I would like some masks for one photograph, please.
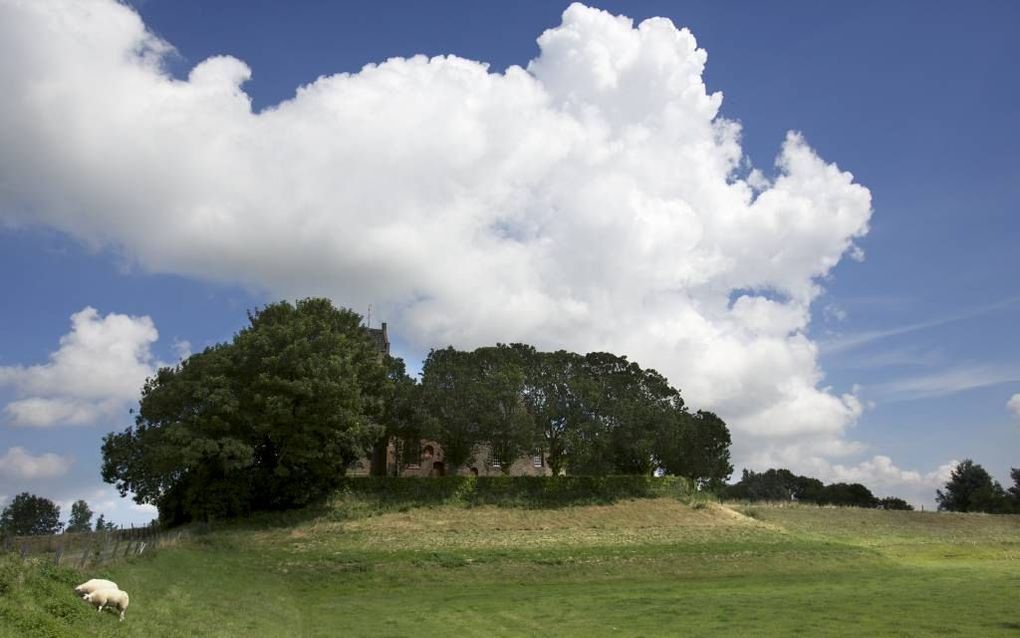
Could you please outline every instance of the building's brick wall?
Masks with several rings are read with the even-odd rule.
[[[446,467],[442,447],[436,441],[422,440],[420,460],[419,464],[397,464],[397,447],[392,441],[387,448],[387,475],[414,476],[432,476],[448,474],[450,469]],[[492,464],[489,447],[481,444],[471,459],[455,471],[459,475],[497,476],[503,474],[503,468]],[[539,453],[533,456],[521,457],[512,463],[508,474],[514,476],[542,476],[551,474],[543,456]],[[370,460],[366,458],[359,461],[347,471],[349,475],[368,475],[370,468]]]

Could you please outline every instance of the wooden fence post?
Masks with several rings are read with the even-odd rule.
[[[82,547],[82,554],[78,566],[79,569],[84,569],[86,565],[89,555],[93,549],[92,538],[88,538]]]

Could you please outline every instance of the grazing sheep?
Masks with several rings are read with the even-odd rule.
[[[103,589],[118,589],[118,585],[110,580],[98,579],[92,579],[74,588],[75,593],[82,598],[87,594]]]
[[[123,622],[125,612],[129,604],[129,597],[127,593],[118,589],[101,589],[85,595],[84,599],[97,607],[97,611],[101,612],[106,606],[112,606],[120,612],[119,620]]]

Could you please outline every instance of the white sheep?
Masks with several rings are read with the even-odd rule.
[[[129,604],[129,598],[128,593],[118,589],[101,589],[85,595],[84,599],[97,607],[97,611],[101,612],[106,606],[112,606],[120,612],[119,619],[123,622],[125,612]]]
[[[101,589],[119,589],[118,585],[112,581],[103,579],[92,579],[74,588],[75,593],[79,596],[83,598],[88,594]]]

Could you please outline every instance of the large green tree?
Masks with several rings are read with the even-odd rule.
[[[584,412],[579,380],[583,374],[583,356],[562,350],[554,352],[532,352],[529,358],[524,395],[525,404],[532,416],[540,443],[545,453],[545,460],[553,475],[559,475],[566,467],[568,449],[571,443],[571,433],[583,417]]]
[[[15,496],[11,503],[6,506],[0,514],[0,531],[5,535],[42,535],[59,533],[63,525],[59,522],[60,508],[50,500],[27,492],[23,492]]]
[[[526,399],[528,380],[528,370],[535,352],[529,347],[518,344],[512,346],[500,344],[495,347],[479,348],[469,355],[477,382],[475,386],[476,400],[472,402],[482,438],[487,444],[493,461],[499,464],[502,472],[508,475],[514,461],[534,451],[538,444],[538,435],[533,414],[528,409]]]
[[[671,407],[662,422],[661,433],[655,444],[655,452],[659,465],[666,473],[690,478],[702,486],[711,489],[720,489],[733,471],[729,450],[731,442],[729,431],[724,421],[712,412],[700,411],[692,414],[680,407]]]
[[[480,383],[471,353],[456,350],[449,347],[442,349],[432,349],[423,364],[421,385],[424,403],[430,417],[429,431],[442,446],[446,471],[453,472],[474,456],[479,445],[486,442],[479,417]]]
[[[231,342],[211,347],[172,368],[163,368],[145,384],[135,426],[104,437],[102,476],[123,494],[132,492],[137,502],[157,505],[163,523],[234,516],[255,510],[280,509],[305,505],[334,490],[348,464],[363,454],[379,434],[387,381],[384,359],[361,326],[361,317],[350,311],[336,308],[327,299],[305,299],[294,304],[279,302],[249,313],[249,325],[237,333]]]
[[[494,460],[507,472],[512,462],[526,454],[542,450],[553,475],[565,471],[576,475],[649,474],[658,469],[689,477],[705,485],[720,485],[733,470],[729,462],[729,433],[723,420],[708,411],[689,414],[678,391],[660,374],[612,353],[596,352],[583,356],[563,351],[546,353],[524,344],[499,345],[466,352],[448,348],[431,351],[424,364],[421,391],[432,420],[434,437],[443,447],[448,469],[454,470],[472,457],[480,445],[488,446]]]
[[[625,357],[605,352],[594,352],[584,356],[580,373],[573,380],[579,402],[578,415],[568,434],[567,467],[571,474],[599,475],[614,474],[650,474],[654,468],[653,450],[664,408],[672,401],[679,401],[679,395],[655,370],[643,370]]]
[[[92,530],[91,521],[93,514],[86,501],[82,500],[78,500],[72,504],[71,512],[67,526],[64,531],[67,533],[77,533],[88,532]]]
[[[1001,513],[1007,512],[1010,508],[1005,492],[1002,488],[981,465],[975,463],[970,459],[965,459],[954,468],[945,486],[945,490],[938,490],[936,498],[939,509],[945,511]]]

